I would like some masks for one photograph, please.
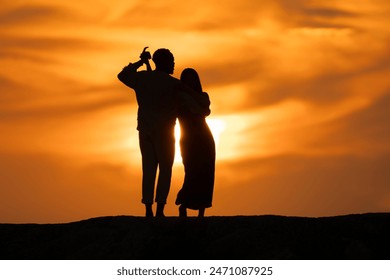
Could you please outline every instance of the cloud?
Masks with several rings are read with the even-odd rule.
[[[350,21],[358,20],[362,15],[361,13],[350,9],[341,3],[325,1],[316,1],[316,2],[301,0],[303,1],[296,1],[292,2],[288,1],[276,1],[276,5],[278,6],[278,13],[280,17],[283,17],[283,22],[291,27],[320,28],[351,28]]]
[[[340,34],[340,41],[335,43],[336,38],[324,36],[318,42],[315,34],[302,36],[294,33],[289,35],[292,42],[297,42],[295,46],[291,47],[288,38],[278,38],[277,43],[273,48],[270,43],[258,43],[258,49],[253,48],[229,49],[228,52],[245,53],[243,57],[226,55],[221,51],[222,56],[227,58],[224,61],[202,65],[199,69],[205,88],[209,90],[212,98],[213,91],[218,91],[227,85],[240,85],[247,101],[234,104],[233,110],[245,110],[264,107],[282,102],[289,99],[294,99],[320,106],[326,106],[339,103],[354,97],[370,99],[382,95],[385,89],[389,86],[385,77],[389,75],[390,63],[387,53],[388,45],[386,41],[375,41],[375,43],[364,48],[359,47],[363,42],[374,38],[348,33]],[[370,95],[366,94],[366,84],[370,84]],[[229,110],[226,106],[220,113],[225,113]]]
[[[249,88],[251,98],[245,103],[241,105],[247,108],[272,104],[288,99],[292,98],[319,105],[327,105],[336,103],[352,97],[360,98],[364,95],[369,98],[361,88],[357,85],[365,86],[368,81],[372,85],[370,89],[372,99],[383,94],[383,87],[384,76],[390,72],[390,62],[384,54],[374,59],[366,65],[358,65],[354,68],[350,69],[335,69],[331,71],[326,70],[325,72],[309,78],[305,77],[292,77],[280,76],[280,80],[274,77],[267,82],[260,83],[259,87],[254,81]]]
[[[124,26],[151,28],[166,29],[189,31],[202,31],[229,30],[252,25],[256,23],[260,12],[266,10],[267,3],[263,3],[259,5],[258,1],[226,1],[221,6],[219,1],[212,1],[202,2],[190,0],[185,2],[172,0],[163,3],[156,1],[140,2],[124,10],[121,15],[116,18],[115,23]]]
[[[390,162],[389,156],[367,158],[367,157],[336,156],[312,157],[294,155],[281,156],[261,159],[257,158],[233,163],[221,163],[217,168],[217,184],[215,189],[214,204],[211,209],[214,213],[223,212],[227,215],[249,215],[253,213],[264,214],[274,214],[295,216],[330,216],[354,213],[375,212],[389,212],[389,205],[383,204],[390,196],[388,184],[390,178],[386,168]],[[232,173],[236,176],[228,176]]]
[[[388,93],[373,102],[372,104],[359,110],[355,111],[336,121],[331,122],[326,125],[332,128],[332,131],[326,139],[320,140],[317,144],[322,146],[331,145],[342,147],[351,153],[361,154],[367,156],[379,156],[388,155],[390,151],[388,144],[390,141],[390,124],[384,120],[390,119],[390,94]]]
[[[64,157],[46,154],[6,154],[2,153],[0,167],[0,182],[1,186],[0,193],[0,220],[4,222],[21,223],[32,222],[44,223],[73,221],[98,216],[132,214],[137,213],[141,210],[138,185],[140,181],[139,172],[135,172],[124,165],[105,162],[88,163],[88,160],[80,158]]]
[[[0,22],[4,25],[15,30],[19,30],[28,26],[26,30],[30,34],[39,31],[43,31],[47,32],[51,30],[51,34],[55,34],[56,28],[63,30],[69,27],[72,31],[77,32],[77,26],[103,24],[105,19],[116,4],[103,1],[94,1],[86,0],[81,2],[73,3],[65,1],[27,1],[23,0],[18,2],[12,1],[6,1],[2,7],[0,14]],[[123,7],[131,5],[126,1],[122,2]]]
[[[41,54],[41,60],[37,62],[45,63],[46,62],[50,62],[53,58],[50,53],[46,53],[49,51],[56,51],[54,52],[62,51],[73,52],[77,50],[84,49],[88,49],[95,47],[101,51],[105,50],[104,43],[98,41],[93,39],[71,38],[61,37],[63,38],[57,38],[41,36],[13,36],[6,36],[2,42],[1,54],[4,58],[8,56],[12,57],[18,54],[25,55],[28,59],[28,55]],[[43,60],[51,57],[51,60]],[[44,53],[47,56],[43,56]]]
[[[13,8],[9,8],[4,11],[4,9],[0,14],[0,22],[3,26],[16,25],[26,24],[43,23],[48,23],[49,20],[53,20],[69,16],[64,10],[51,6],[44,6],[29,4],[21,6],[17,6]]]
[[[55,117],[69,117],[74,118],[81,115],[86,115],[101,111],[118,107],[128,107],[136,105],[136,101],[132,93],[112,87],[93,87],[82,90],[80,89],[74,94],[69,94],[68,96],[61,98],[56,98],[51,102],[37,102],[28,108],[9,107],[9,103],[2,109],[1,116],[9,121],[20,119],[21,120],[25,119],[41,121],[48,118]]]

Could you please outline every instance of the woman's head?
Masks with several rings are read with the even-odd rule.
[[[195,90],[199,92],[203,92],[202,87],[198,73],[192,68],[187,68],[183,70],[181,74],[180,80]]]

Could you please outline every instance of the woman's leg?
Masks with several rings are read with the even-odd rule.
[[[180,205],[179,208],[179,217],[187,217],[187,210],[185,206],[184,205]]]
[[[198,217],[204,217],[205,209],[206,208],[200,208],[199,210]]]

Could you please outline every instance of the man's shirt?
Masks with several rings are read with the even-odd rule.
[[[160,127],[173,126],[175,125],[177,114],[177,88],[180,81],[166,73],[161,71],[137,71],[131,64],[123,69],[121,73],[118,74],[118,78],[125,84],[135,90],[138,106],[138,121],[137,130],[145,132],[150,132]]]

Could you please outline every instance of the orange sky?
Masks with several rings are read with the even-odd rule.
[[[174,53],[176,62],[175,77],[187,66],[198,70],[205,90],[210,94],[212,114],[208,119],[218,141],[216,178],[213,207],[206,211],[206,215],[252,215],[327,216],[354,213],[390,211],[390,5],[387,0],[316,0],[263,0],[222,1],[158,1],[96,1],[3,0],[0,9],[0,132],[0,222],[58,223],[109,215],[144,215],[144,208],[140,201],[141,164],[136,127],[136,100],[133,92],[118,81],[116,75],[129,62],[137,59],[144,46],[149,46],[151,52],[161,47],[168,48]],[[182,164],[176,161],[166,213],[170,217],[178,214],[174,201],[183,178]]]

